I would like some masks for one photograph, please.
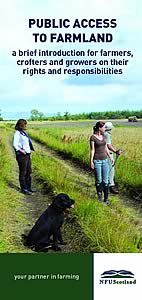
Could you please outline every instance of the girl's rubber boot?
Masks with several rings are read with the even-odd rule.
[[[110,202],[108,198],[109,188],[109,186],[108,185],[104,185],[104,203],[108,205],[110,205]]]
[[[96,187],[98,199],[99,202],[102,202],[102,184],[96,184]]]

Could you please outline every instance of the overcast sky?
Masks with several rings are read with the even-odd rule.
[[[141,73],[142,61],[141,48],[142,50],[142,36],[141,32],[142,26],[142,5],[140,0],[121,0],[117,1],[113,0],[89,0],[85,1],[75,0],[54,0],[50,1],[46,0],[7,0],[1,1],[0,8],[0,36],[1,40],[0,45],[0,107],[3,116],[5,112],[30,112],[33,108],[37,109],[46,114],[69,111],[71,113],[125,109],[142,109],[142,77]],[[22,66],[17,66],[16,62],[20,57],[12,57],[12,51],[25,50],[29,49],[56,50],[62,49],[63,50],[72,49],[85,51],[90,48],[93,51],[102,49],[107,50],[132,51],[134,57],[129,59],[128,66],[123,68],[123,74],[111,76],[105,75],[82,75],[78,76],[72,75],[37,75],[31,76],[22,74]],[[40,43],[35,44],[32,34],[33,32],[50,33],[49,29],[28,28],[28,18],[51,19],[68,18],[72,23],[76,18],[81,19],[117,19],[117,27],[112,29],[104,29],[86,28],[79,30],[70,28],[68,29],[51,29],[52,32],[73,33],[83,32],[89,36],[93,33],[110,32],[114,35],[112,43],[71,43],[67,44],[61,43]]]

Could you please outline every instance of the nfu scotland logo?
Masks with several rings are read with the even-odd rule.
[[[119,284],[123,285],[124,284],[136,284],[136,279],[134,278],[134,274],[132,272],[124,270],[118,270],[120,271],[113,270],[109,270],[104,272],[101,274],[100,284]]]

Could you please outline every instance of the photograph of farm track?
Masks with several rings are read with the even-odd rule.
[[[113,253],[135,253],[142,252],[142,175],[141,171],[142,163],[141,151],[142,143],[142,132],[141,130],[142,122],[132,123],[113,120],[114,128],[112,133],[113,139],[113,143],[117,149],[122,147],[123,151],[116,164],[116,182],[120,192],[118,196],[109,195],[111,204],[108,208],[103,203],[99,203],[96,196],[94,176],[92,171],[89,168],[89,139],[92,133],[92,127],[96,121],[86,122],[29,122],[27,131],[34,144],[35,151],[32,155],[33,168],[34,186],[38,188],[38,192],[30,196],[21,194],[18,183],[18,171],[14,152],[12,148],[12,139],[15,123],[1,122],[0,131],[1,140],[0,147],[0,165],[2,170],[0,180],[0,207],[1,211],[0,226],[0,253],[32,253],[34,252],[24,246],[22,240],[21,235],[30,230],[37,219],[50,203],[53,196],[59,193],[67,193],[71,198],[75,199],[75,208],[65,214],[65,220],[62,230],[64,240],[68,243],[62,247],[62,253],[90,253],[94,252]],[[49,253],[54,252],[49,249]]]

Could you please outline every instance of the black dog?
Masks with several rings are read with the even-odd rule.
[[[64,219],[64,211],[68,208],[73,208],[74,206],[75,201],[71,199],[67,196],[69,195],[61,193],[63,194],[58,194],[54,199],[52,203],[43,213],[36,222],[26,238],[25,246],[26,245],[36,251],[46,252],[51,245],[51,242],[50,237],[53,236],[52,247],[55,251],[59,251],[61,250],[58,246],[58,242],[59,240],[60,244],[64,244],[61,233],[60,229],[63,223]]]

